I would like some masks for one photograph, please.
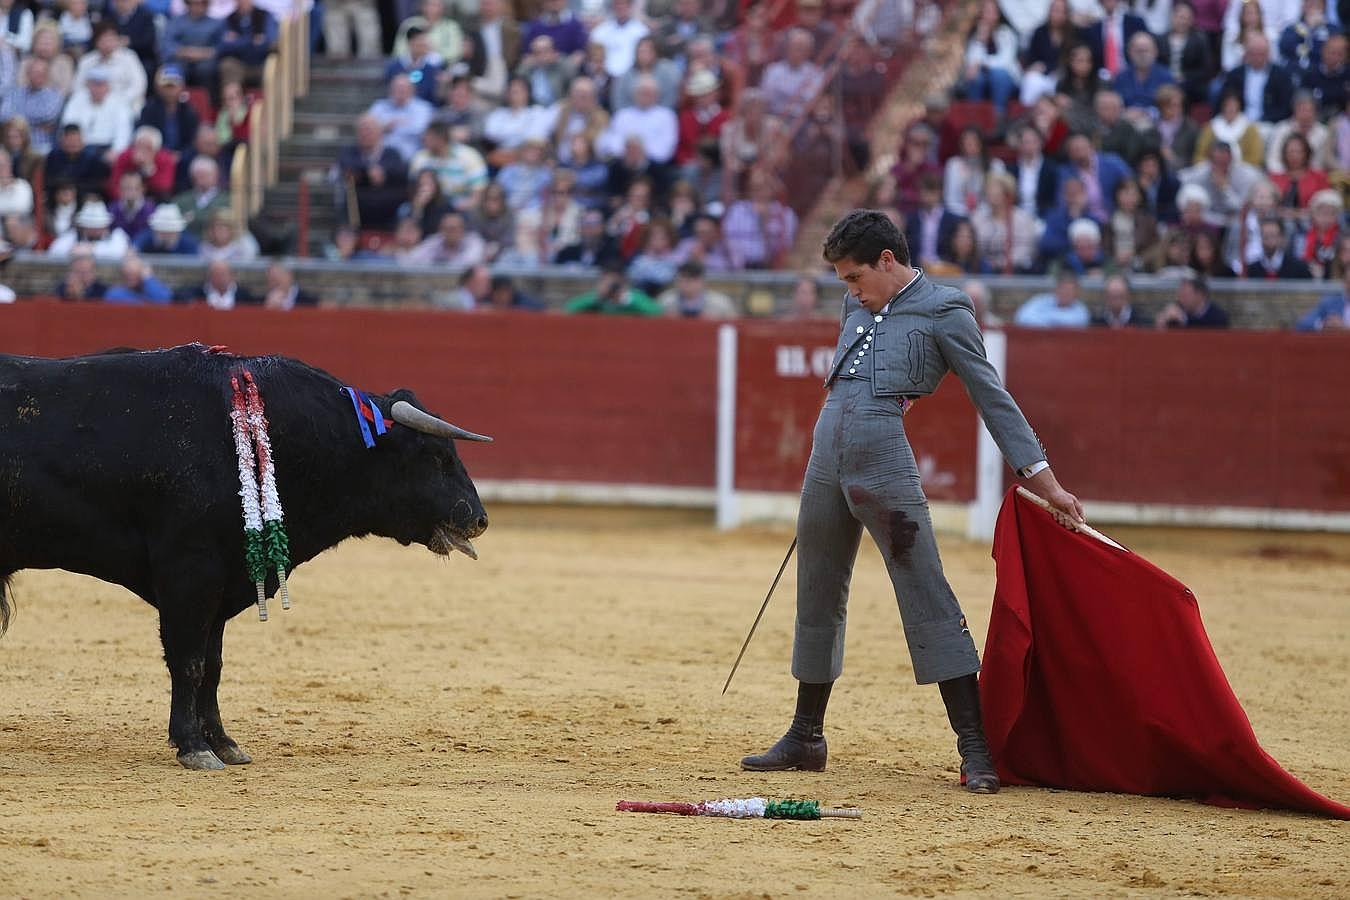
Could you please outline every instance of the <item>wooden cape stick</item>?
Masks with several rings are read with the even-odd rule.
[[[1124,546],[1085,523],[1071,523],[1071,528],[1123,551],[1129,552]],[[1049,512],[1055,511],[1050,503],[1023,486],[1018,485],[1016,489],[1018,493],[1036,505]]]
[[[724,696],[733,678],[772,596],[797,546],[798,539],[794,536],[783,561],[773,581],[735,661],[731,669],[722,691]]]

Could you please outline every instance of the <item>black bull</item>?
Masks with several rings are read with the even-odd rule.
[[[65,569],[126,587],[156,608],[173,691],[168,736],[188,768],[214,768],[251,761],[222,727],[217,699],[224,628],[227,620],[254,604],[257,595],[247,572],[238,464],[232,434],[230,373],[243,364],[253,373],[264,399],[293,567],[348,538],[375,534],[447,554],[456,548],[473,555],[471,540],[488,526],[483,506],[450,437],[486,440],[428,415],[406,389],[374,398],[383,411],[398,421],[367,450],[351,400],[334,377],[290,358],[209,355],[199,344],[167,350],[113,352],[61,360],[0,355],[0,633],[8,625],[11,609],[3,589],[14,572],[26,568]],[[269,596],[279,587],[274,573],[266,581]]]

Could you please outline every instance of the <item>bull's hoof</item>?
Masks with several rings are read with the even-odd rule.
[[[245,765],[251,763],[253,760],[251,756],[236,745],[228,745],[214,748],[215,754],[220,761],[227,765]]]
[[[221,770],[225,769],[225,764],[210,749],[190,752],[181,752],[176,756],[181,765],[188,769],[208,771]]]

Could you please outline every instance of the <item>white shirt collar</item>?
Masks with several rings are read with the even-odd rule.
[[[911,287],[917,282],[922,275],[922,270],[916,267],[914,270],[914,274],[910,281],[903,287],[896,294],[881,310],[882,315],[888,314],[892,305]]]

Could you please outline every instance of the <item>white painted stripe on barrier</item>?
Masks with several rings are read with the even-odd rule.
[[[1004,461],[1003,456],[982,418],[977,412],[976,485],[976,497],[970,504],[966,525],[966,535],[974,539],[987,540],[992,538],[1003,495]],[[987,357],[1003,384],[1007,385],[1007,337],[1002,331],[990,331],[983,334]]]
[[[717,417],[715,444],[716,521],[718,529],[735,528],[740,522],[735,486],[736,412],[737,358],[737,330],[733,325],[725,324],[718,328]]]

